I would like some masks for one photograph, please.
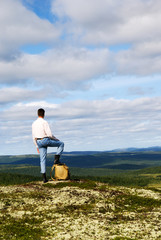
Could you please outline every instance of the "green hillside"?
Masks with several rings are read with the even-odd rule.
[[[133,152],[95,152],[88,152],[64,153],[62,157],[62,161],[67,165],[70,167],[89,168],[106,168],[110,169],[129,170],[136,170],[143,169],[149,167],[161,166],[161,152],[159,151],[146,151],[142,152],[137,151]],[[24,165],[39,166],[39,155],[24,155],[20,156],[0,156],[0,165]],[[54,159],[54,154],[48,154],[47,162],[47,166],[51,167],[53,165]]]
[[[71,178],[74,179],[89,179],[107,183],[113,185],[136,186],[151,186],[157,184],[161,184],[161,151],[150,151],[118,152],[80,152],[64,153],[62,160],[68,166],[69,166]],[[35,181],[37,177],[41,178],[39,163],[39,155],[24,155],[20,156],[0,156],[0,173],[6,173],[1,176],[1,183],[11,184],[14,183],[13,179],[19,179],[20,182],[27,181]],[[48,154],[47,167],[47,172],[48,178],[50,175],[50,171],[53,164],[53,154]],[[29,180],[23,180],[24,176],[29,176],[32,178]],[[8,174],[13,174],[11,178]],[[6,179],[10,177],[11,181]]]

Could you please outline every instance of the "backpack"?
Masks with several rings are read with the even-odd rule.
[[[50,175],[52,180],[54,181],[57,180],[66,180],[70,178],[69,175],[69,169],[66,165],[66,164],[61,165],[55,164],[54,164],[51,169]],[[52,177],[52,176],[53,170],[55,174],[55,178]]]

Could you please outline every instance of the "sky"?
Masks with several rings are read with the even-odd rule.
[[[53,134],[65,143],[65,151],[105,151],[114,149],[134,147],[139,148],[161,145],[161,29],[159,25],[161,21],[161,0],[43,0],[1,0],[0,5],[0,155],[36,154],[36,150],[32,140],[32,132],[31,128],[33,121],[37,119],[37,109],[44,108],[46,113],[45,118],[49,123]],[[49,149],[49,153],[55,149]]]

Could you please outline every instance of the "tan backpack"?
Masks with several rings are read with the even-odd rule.
[[[52,180],[65,180],[69,179],[69,168],[64,164],[62,165],[54,164],[51,169],[50,175]],[[55,176],[53,179],[52,175],[54,171],[55,172]]]

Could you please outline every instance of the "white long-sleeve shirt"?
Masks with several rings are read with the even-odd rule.
[[[50,137],[52,138],[53,136],[48,123],[47,121],[40,117],[38,117],[38,119],[33,122],[32,127],[32,135],[33,141],[36,146],[37,147],[38,147],[37,144],[36,139],[39,138]]]

